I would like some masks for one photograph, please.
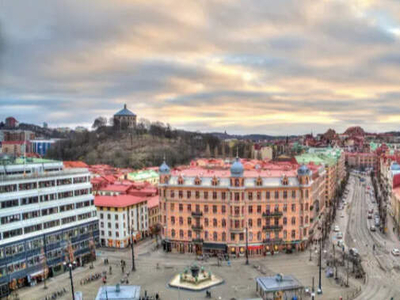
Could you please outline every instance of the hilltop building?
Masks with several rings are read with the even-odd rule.
[[[126,104],[124,104],[124,108],[118,112],[114,115],[114,126],[121,129],[129,129],[136,128],[136,114],[135,114],[128,109]]]

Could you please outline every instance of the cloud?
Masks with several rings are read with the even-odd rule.
[[[341,130],[353,125],[362,125],[368,131],[398,130],[400,87],[400,38],[395,29],[400,27],[399,5],[394,1],[353,0],[297,1],[293,0],[273,1],[185,1],[167,0],[155,5],[147,1],[97,0],[48,1],[40,0],[33,2],[17,0],[4,2],[0,14],[0,119],[12,115],[21,121],[39,123],[46,121],[55,126],[59,124],[90,124],[98,115],[111,116],[125,103],[140,117],[169,123],[175,127],[193,130],[275,134],[319,132],[331,127]]]

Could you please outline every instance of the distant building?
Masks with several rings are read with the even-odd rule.
[[[114,126],[118,127],[121,129],[135,128],[136,126],[136,116],[134,113],[127,109],[127,105],[125,104],[124,103],[124,108],[118,112],[114,115]]]
[[[59,127],[55,129],[57,130],[56,131],[60,132],[61,133],[67,133],[71,131],[71,128],[67,127]]]
[[[33,139],[35,139],[35,133],[31,131],[27,130],[18,130],[14,129],[12,130],[3,130],[4,137],[4,141],[25,141]]]
[[[3,141],[2,144],[2,153],[10,154],[16,157],[26,154],[31,152],[31,143],[28,141]]]
[[[85,127],[81,126],[77,126],[75,129],[76,132],[84,132],[89,130]]]
[[[43,123],[43,128],[46,129],[48,128],[48,123],[44,122]]]
[[[18,126],[19,124],[17,120],[13,117],[9,117],[5,119],[5,123],[6,127],[11,128],[19,127]]]
[[[58,141],[56,140],[30,140],[31,145],[31,149],[33,153],[39,154],[41,156],[45,156],[47,152],[51,147],[51,145]]]
[[[123,175],[124,179],[130,180],[136,182],[147,182],[153,184],[158,184],[159,180],[159,173],[153,170],[142,170],[144,171],[139,171],[130,173]]]

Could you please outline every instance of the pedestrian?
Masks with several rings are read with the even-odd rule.
[[[103,284],[106,284],[106,277],[104,276],[102,280],[103,280]]]
[[[111,276],[112,272],[112,266],[109,266],[109,273]]]

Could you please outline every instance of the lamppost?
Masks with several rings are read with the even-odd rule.
[[[317,294],[322,294],[322,284],[321,280],[322,266],[322,245],[324,233],[324,227],[322,226],[321,225],[322,237],[320,241],[319,258],[319,282]]]
[[[74,260],[73,262],[67,261],[69,262],[64,262],[63,265],[69,269],[70,281],[71,285],[72,299],[73,300],[75,300],[74,289],[72,274],[72,270],[73,268],[76,264],[76,263]]]
[[[130,233],[131,237],[131,248],[132,254],[131,252],[132,256],[132,271],[136,271],[135,264],[134,248],[133,237],[133,231],[130,232],[131,234]]]
[[[246,236],[246,265],[249,265],[249,261],[248,248],[248,224],[246,221],[246,230],[245,228]]]

